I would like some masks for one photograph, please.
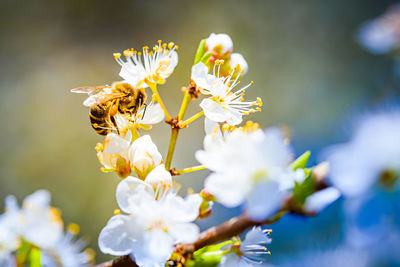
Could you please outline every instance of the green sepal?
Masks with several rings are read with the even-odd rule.
[[[105,173],[115,172],[114,171],[116,170],[114,169],[109,169],[102,167],[101,166],[100,170]]]
[[[40,250],[36,247],[32,247],[30,251],[28,259],[29,267],[41,267],[41,254]]]
[[[293,162],[290,164],[290,168],[293,168],[291,169],[296,170],[300,168],[304,169],[309,159],[311,153],[309,152],[311,151],[306,151],[301,155]]]
[[[301,183],[296,182],[293,191],[293,195],[292,199],[296,205],[301,206],[303,205],[307,197],[311,195],[315,192],[316,182],[315,180],[310,177],[311,171],[310,169],[304,169],[307,178]]]
[[[22,264],[26,263],[26,262],[28,258],[31,247],[31,244],[24,239],[22,239],[19,247],[15,254],[17,263],[22,263]]]
[[[200,62],[204,63],[207,67],[209,65],[209,61],[212,55],[213,54],[209,51],[210,52],[206,52],[202,57],[200,60]]]
[[[231,240],[230,240],[214,245],[207,246],[201,249],[194,252],[193,257],[188,261],[186,266],[191,267],[214,267],[218,266],[222,258],[226,253],[224,251],[220,251],[222,247],[228,244],[232,244],[235,243]]]
[[[206,49],[205,44],[206,46],[206,39],[202,39],[200,42],[198,47],[197,50],[195,57],[194,64],[195,65],[200,62],[202,58],[205,53]]]

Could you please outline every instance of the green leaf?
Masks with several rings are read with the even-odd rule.
[[[196,55],[195,56],[194,65],[195,65],[201,61],[201,59],[205,53],[206,47],[205,49],[206,40],[204,39],[202,40],[201,40],[197,49]]]
[[[214,267],[218,266],[222,258],[225,253],[220,249],[224,246],[228,244],[233,244],[233,240],[230,240],[214,245],[207,246],[201,249],[194,252],[193,257],[188,261],[187,266],[190,267]]]
[[[41,259],[40,261],[41,255],[40,251],[37,247],[33,247],[30,251],[28,260],[29,266],[30,267],[41,267]]]
[[[296,170],[300,168],[305,168],[306,165],[309,159],[311,153],[309,152],[311,151],[306,151],[295,160],[290,166],[293,170]]]

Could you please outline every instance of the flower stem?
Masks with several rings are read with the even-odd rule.
[[[166,158],[165,165],[166,170],[169,171],[169,170],[171,166],[172,159],[175,148],[179,130],[178,128],[172,128],[171,130],[171,134],[169,146]]]
[[[203,170],[207,168],[203,165],[197,165],[199,166],[195,166],[183,169],[178,170],[174,171],[179,174],[187,173]]]
[[[173,156],[180,128],[172,128],[171,132],[171,136],[168,150],[166,158],[165,167],[168,172],[170,168]],[[189,104],[191,100],[191,96],[187,93],[185,93],[180,109],[178,117],[178,122],[182,120]]]
[[[159,93],[157,89],[157,85],[155,84],[152,85],[148,87],[152,88],[151,89],[154,95],[156,95],[158,103],[159,103],[164,112],[166,119],[166,120],[170,120],[171,118],[171,117],[168,112],[165,105],[164,104]]]
[[[187,126],[189,124],[199,118],[203,115],[204,115],[204,111],[203,110],[193,116],[186,120],[181,123],[180,124],[181,127]]]
[[[191,100],[191,96],[187,93],[185,93],[181,106],[178,117],[178,121],[181,121],[183,118],[187,109],[188,105],[189,104]]]

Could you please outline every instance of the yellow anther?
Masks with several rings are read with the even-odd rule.
[[[143,54],[140,52],[137,53],[139,57],[140,56]]]
[[[254,81],[251,81],[250,84],[253,85],[254,83]]]
[[[189,187],[187,190],[187,194],[194,194],[195,192],[193,188]]]
[[[120,209],[115,209],[113,212],[114,215],[119,215],[121,213]]]
[[[241,96],[240,101],[243,102],[244,100],[243,96],[242,98]]]
[[[143,50],[146,51],[150,48],[147,46],[143,46]]]
[[[88,255],[89,261],[93,261],[95,257],[96,253],[95,253],[94,249],[90,248],[86,248],[83,252],[87,255]]]
[[[52,221],[58,223],[62,223],[61,214],[61,210],[57,208],[53,207],[50,207],[50,216]]]
[[[113,53],[114,58],[117,59],[121,57],[121,53]]]
[[[124,50],[123,52],[124,56],[129,56],[130,52],[129,50]]]
[[[229,130],[230,126],[229,124],[225,123],[222,125],[222,131],[224,131],[224,132]]]
[[[160,40],[156,41],[160,44],[162,43],[162,40]]]
[[[256,111],[254,109],[250,109],[249,111],[250,115],[251,113],[255,113]]]
[[[179,46],[177,45],[175,45],[175,50],[178,50],[179,48]]]
[[[257,107],[256,110],[260,112],[261,110],[261,108]]]
[[[174,43],[172,42],[171,41],[168,45],[168,47],[170,50],[173,46],[174,48]]]
[[[147,54],[150,55],[154,54],[153,53],[153,51],[151,51]]]
[[[80,231],[80,228],[78,224],[75,223],[71,223],[67,226],[67,230],[70,234],[74,235],[78,235]]]
[[[104,150],[104,147],[102,143],[97,143],[95,147],[95,150],[98,152],[100,152]]]
[[[262,104],[262,99],[259,97],[258,96],[256,100],[259,107],[262,107],[263,103]]]
[[[163,43],[162,46],[164,48],[168,45],[165,43]]]

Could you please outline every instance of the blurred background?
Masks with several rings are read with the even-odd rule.
[[[40,188],[48,189],[52,194],[52,205],[61,208],[65,223],[74,222],[80,224],[82,235],[97,252],[97,262],[111,258],[98,252],[97,236],[117,206],[115,199],[115,188],[120,180],[117,175],[101,173],[94,146],[103,139],[93,131],[88,121],[88,109],[82,105],[85,96],[72,94],[68,90],[78,86],[108,84],[118,79],[119,66],[111,54],[127,48],[154,44],[158,39],[173,41],[180,46],[178,66],[173,74],[159,90],[170,112],[177,114],[182,97],[180,88],[188,84],[193,57],[199,41],[213,33],[227,33],[233,38],[235,52],[244,54],[250,69],[242,82],[253,80],[256,84],[247,92],[249,99],[261,96],[264,102],[263,112],[247,117],[259,122],[263,128],[273,125],[287,125],[293,134],[292,142],[298,155],[310,148],[314,164],[322,147],[346,140],[351,118],[380,103],[398,99],[399,92],[390,57],[372,55],[361,48],[355,37],[358,27],[365,21],[382,14],[393,1],[357,0],[317,1],[267,1],[263,0],[243,1],[145,1],[123,0],[106,1],[84,0],[30,0],[1,0],[0,5],[0,110],[1,118],[0,169],[0,200],[9,194],[15,194],[21,202],[23,197]],[[315,218],[303,218],[288,216],[273,227],[270,263],[278,263],[282,257],[299,253],[307,248],[315,248],[337,242],[342,237],[340,201]],[[181,132],[172,166],[179,168],[197,165],[193,152],[202,147],[203,126],[200,120]],[[154,127],[151,133],[162,154],[166,155],[170,131],[167,125],[161,124]],[[203,229],[238,213],[241,209],[229,210],[217,205],[213,215],[199,224]],[[207,172],[203,171],[192,175],[183,175],[177,178],[184,188],[200,189]],[[198,101],[190,106],[188,115],[198,111]]]

